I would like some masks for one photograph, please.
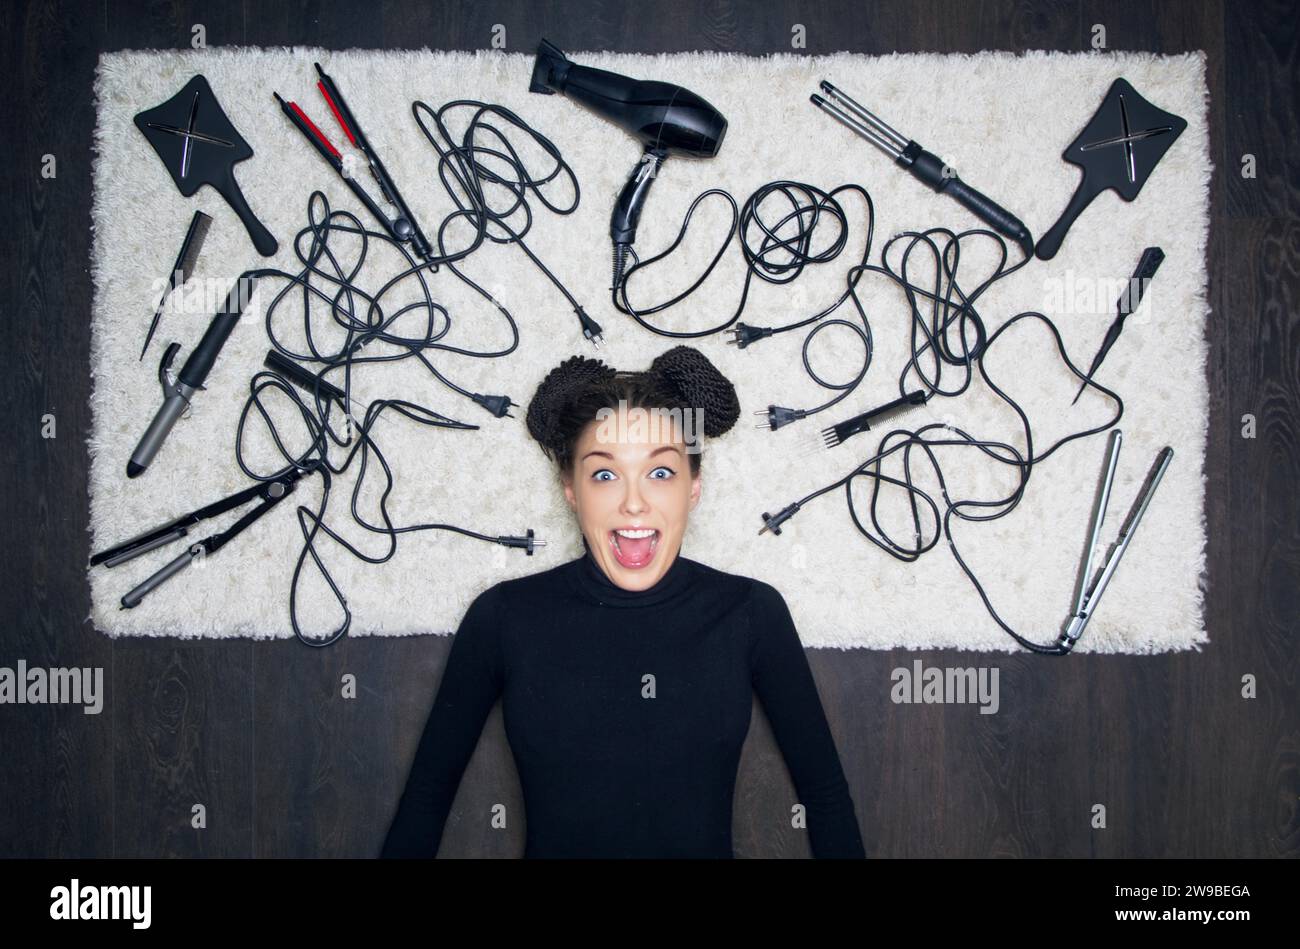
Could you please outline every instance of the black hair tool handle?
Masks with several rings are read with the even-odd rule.
[[[250,299],[254,288],[254,278],[246,273],[239,277],[229,292],[223,305],[213,318],[203,336],[186,361],[178,376],[180,382],[194,389],[201,388],[216,359]]]
[[[343,390],[307,369],[295,361],[285,356],[277,350],[270,349],[264,360],[264,365],[283,376],[288,380],[309,393],[314,393],[318,386],[321,393],[327,398],[335,400],[346,410],[346,399]]]
[[[896,159],[896,163],[937,192],[949,196],[968,209],[979,219],[1003,235],[1015,241],[1028,257],[1034,253],[1034,242],[1026,226],[1014,215],[979,191],[965,183],[942,159],[923,148],[914,141],[910,141]]]
[[[1148,285],[1165,258],[1162,248],[1153,246],[1145,248],[1132,277],[1117,303],[1118,314],[1122,317],[1126,317],[1134,312],[1140,304]]]
[[[258,253],[264,256],[273,256],[278,250],[278,241],[253,213],[232,173],[219,183],[212,184],[222,194],[244,225]]]
[[[1104,188],[1091,185],[1085,176],[1072,196],[1067,206],[1057,221],[1043,236],[1038,243],[1035,252],[1039,259],[1046,260],[1052,259],[1058,251],[1069,229],[1077,218],[1090,204]]]
[[[640,215],[649,190],[659,170],[667,156],[667,151],[648,146],[625,184],[615,204],[611,217],[611,240],[616,245],[630,245],[634,243]]]

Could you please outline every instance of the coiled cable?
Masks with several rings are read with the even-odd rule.
[[[837,298],[819,311],[783,326],[758,328],[737,322],[745,310],[754,278],[780,286],[794,281],[810,266],[829,264],[840,256],[849,242],[849,221],[839,196],[849,192],[858,195],[865,207],[865,236],[859,267],[868,264],[874,237],[875,211],[871,195],[860,185],[846,183],[828,192],[808,183],[776,179],[757,188],[739,208],[732,194],[722,189],[710,189],[697,196],[690,205],[675,239],[661,252],[642,261],[631,246],[625,246],[634,263],[627,268],[620,246],[615,248],[615,277],[612,295],[614,307],[651,332],[671,338],[698,338],[729,330],[735,336],[727,341],[744,348],[759,339],[817,324],[803,339],[802,358],[805,371],[819,386],[839,392],[826,403],[809,409],[783,410],[780,418],[772,418],[772,429],[822,411],[849,396],[869,370],[872,354],[871,327],[862,313],[862,325],[844,319],[824,320],[848,299],[855,276]],[[705,199],[715,195],[726,201],[732,212],[726,236],[701,274],[688,288],[661,302],[637,307],[630,301],[628,288],[633,276],[669,256],[682,244],[697,208]],[[725,322],[699,331],[673,331],[652,324],[644,318],[666,310],[685,300],[707,280],[737,235],[746,270],[735,310]],[[816,334],[832,326],[845,326],[862,341],[864,348],[863,366],[848,383],[834,383],[820,377],[811,366],[808,350]],[[813,249],[819,227],[834,227],[832,239],[821,242],[821,249]],[[771,205],[779,207],[773,216]]]
[[[1020,503],[1034,469],[1067,443],[1106,431],[1118,423],[1124,411],[1121,396],[1091,379],[1088,384],[1111,400],[1115,411],[1104,423],[1063,435],[1043,451],[1035,451],[1035,437],[1028,413],[989,373],[986,356],[1013,327],[1040,324],[1049,331],[1059,357],[1069,371],[1082,381],[1086,375],[1069,357],[1058,329],[1049,317],[1033,310],[1015,314],[990,334],[975,304],[990,286],[1026,265],[1029,256],[1008,268],[1007,244],[1000,235],[981,228],[956,233],[943,227],[897,234],[881,250],[881,264],[856,266],[848,277],[849,293],[865,322],[867,314],[856,292],[864,273],[882,274],[901,289],[910,310],[911,353],[899,376],[899,391],[906,397],[909,385],[919,384],[926,396],[958,397],[968,390],[977,370],[984,383],[1018,418],[1023,447],[993,438],[981,438],[943,421],[912,428],[895,428],[882,435],[873,453],[843,476],[790,504],[775,515],[764,513],[761,532],[780,533],[780,525],[817,497],[843,486],[851,520],[860,534],[886,554],[904,562],[915,562],[943,539],[995,622],[1024,648],[1037,653],[1063,655],[1074,645],[1059,638],[1053,643],[1039,643],[1018,633],[995,609],[983,585],[959,551],[952,527],[954,518],[967,521],[990,521],[1009,515]],[[1004,497],[953,497],[935,449],[976,449],[980,455],[1013,470],[1016,484]],[[998,250],[997,266],[968,293],[958,283],[963,240],[993,240]],[[882,486],[902,490],[911,537],[892,536],[881,522]],[[867,521],[860,514],[852,490],[855,478],[872,479]],[[849,422],[826,430],[831,447],[863,429]],[[934,277],[924,282],[914,274],[913,252],[928,258]],[[941,502],[918,484],[920,465],[937,481]],[[959,382],[947,388],[942,384],[945,365],[959,371]],[[883,462],[893,458],[902,472],[886,473]],[[889,259],[895,244],[902,248],[897,261]]]
[[[578,181],[554,144],[502,106],[459,99],[435,110],[418,100],[411,108],[418,124],[438,154],[438,176],[456,207],[436,228],[436,255],[422,262],[386,233],[368,228],[349,210],[332,210],[324,193],[313,191],[307,203],[308,224],[295,236],[294,251],[303,267],[296,274],[269,268],[249,272],[253,277],[286,281],[265,307],[266,334],[275,351],[311,366],[315,384],[306,397],[277,371],[259,371],[250,379],[250,392],[239,417],[235,447],[236,461],[248,477],[269,482],[294,469],[322,474],[323,490],[317,507],[296,506],[303,542],[293,571],[289,600],[290,621],[297,639],[313,647],[329,646],[347,633],[353,618],[346,599],[316,547],[322,533],[359,560],[378,565],[394,557],[398,534],[439,529],[531,552],[545,543],[528,530],[524,536],[486,534],[449,523],[394,524],[387,505],[396,478],[376,436],[375,423],[386,414],[435,428],[479,429],[404,398],[372,400],[358,423],[351,411],[353,369],[362,364],[417,359],[443,384],[500,417],[509,416],[510,397],[470,392],[442,373],[430,358],[434,350],[481,358],[498,358],[512,353],[519,343],[518,326],[506,307],[459,268],[486,241],[517,245],[583,315],[576,300],[524,241],[533,223],[532,199],[556,214],[572,214],[579,202]],[[427,276],[443,266],[495,307],[511,328],[512,342],[498,351],[476,351],[444,342],[453,324],[448,308],[435,300]],[[309,556],[343,613],[339,625],[325,637],[306,636],[298,621],[299,582]],[[357,466],[349,513],[356,524],[387,539],[383,550],[371,555],[347,540],[325,521],[334,479]],[[284,465],[268,475],[255,470],[246,457],[245,440],[253,411]],[[303,334],[307,352],[295,352],[276,329],[282,302],[296,287],[301,289]],[[396,251],[404,262],[399,271],[370,292],[360,282],[375,241]],[[511,135],[522,135],[552,158],[554,166],[537,174],[528,169]],[[383,472],[376,519],[362,512],[361,502],[372,460]],[[269,408],[270,396],[287,397],[295,435],[291,438]],[[417,300],[386,310],[385,300],[414,279]],[[458,140],[451,135],[446,118],[452,110],[471,110],[466,129]],[[543,188],[566,177],[572,189],[571,202],[554,201]],[[340,406],[321,388],[330,375],[341,373],[344,397]],[[342,234],[354,242],[355,256],[346,261],[335,245]],[[472,234],[457,246],[448,247],[456,225],[468,225]],[[395,323],[409,324],[423,320],[422,334],[398,333]],[[320,341],[327,327],[343,340],[333,349]],[[331,446],[344,452],[332,460]]]

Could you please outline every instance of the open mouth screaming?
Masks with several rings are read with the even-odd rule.
[[[619,529],[608,532],[609,543],[616,559],[621,566],[630,569],[641,569],[648,565],[653,559],[660,537],[659,530],[648,529]]]

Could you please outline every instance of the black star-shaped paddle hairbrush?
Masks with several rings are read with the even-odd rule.
[[[158,106],[137,114],[133,121],[156,151],[183,197],[190,197],[204,184],[210,185],[223,196],[244,224],[258,252],[267,257],[278,250],[278,242],[250,210],[234,176],[233,165],[255,154],[225,114],[204,76],[198,73],[175,96]]]
[[[1084,129],[1063,154],[1064,160],[1083,168],[1083,177],[1062,215],[1036,245],[1036,255],[1045,261],[1055,256],[1068,230],[1075,220],[1102,191],[1113,188],[1126,202],[1134,199],[1161,158],[1186,127],[1185,119],[1158,108],[1144,98],[1123,78],[1118,78],[1111,86],[1100,107]]]

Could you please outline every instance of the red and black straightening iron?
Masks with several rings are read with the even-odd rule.
[[[397,210],[397,217],[390,217],[386,210],[348,173],[341,153],[326,137],[296,102],[283,100],[277,93],[272,93],[285,114],[367,208],[382,224],[391,237],[398,243],[410,243],[418,256],[427,262],[433,255],[432,248],[379,156],[371,146],[355,117],[333,80],[315,63],[319,78],[317,85],[349,142],[362,152],[385,200]]]

